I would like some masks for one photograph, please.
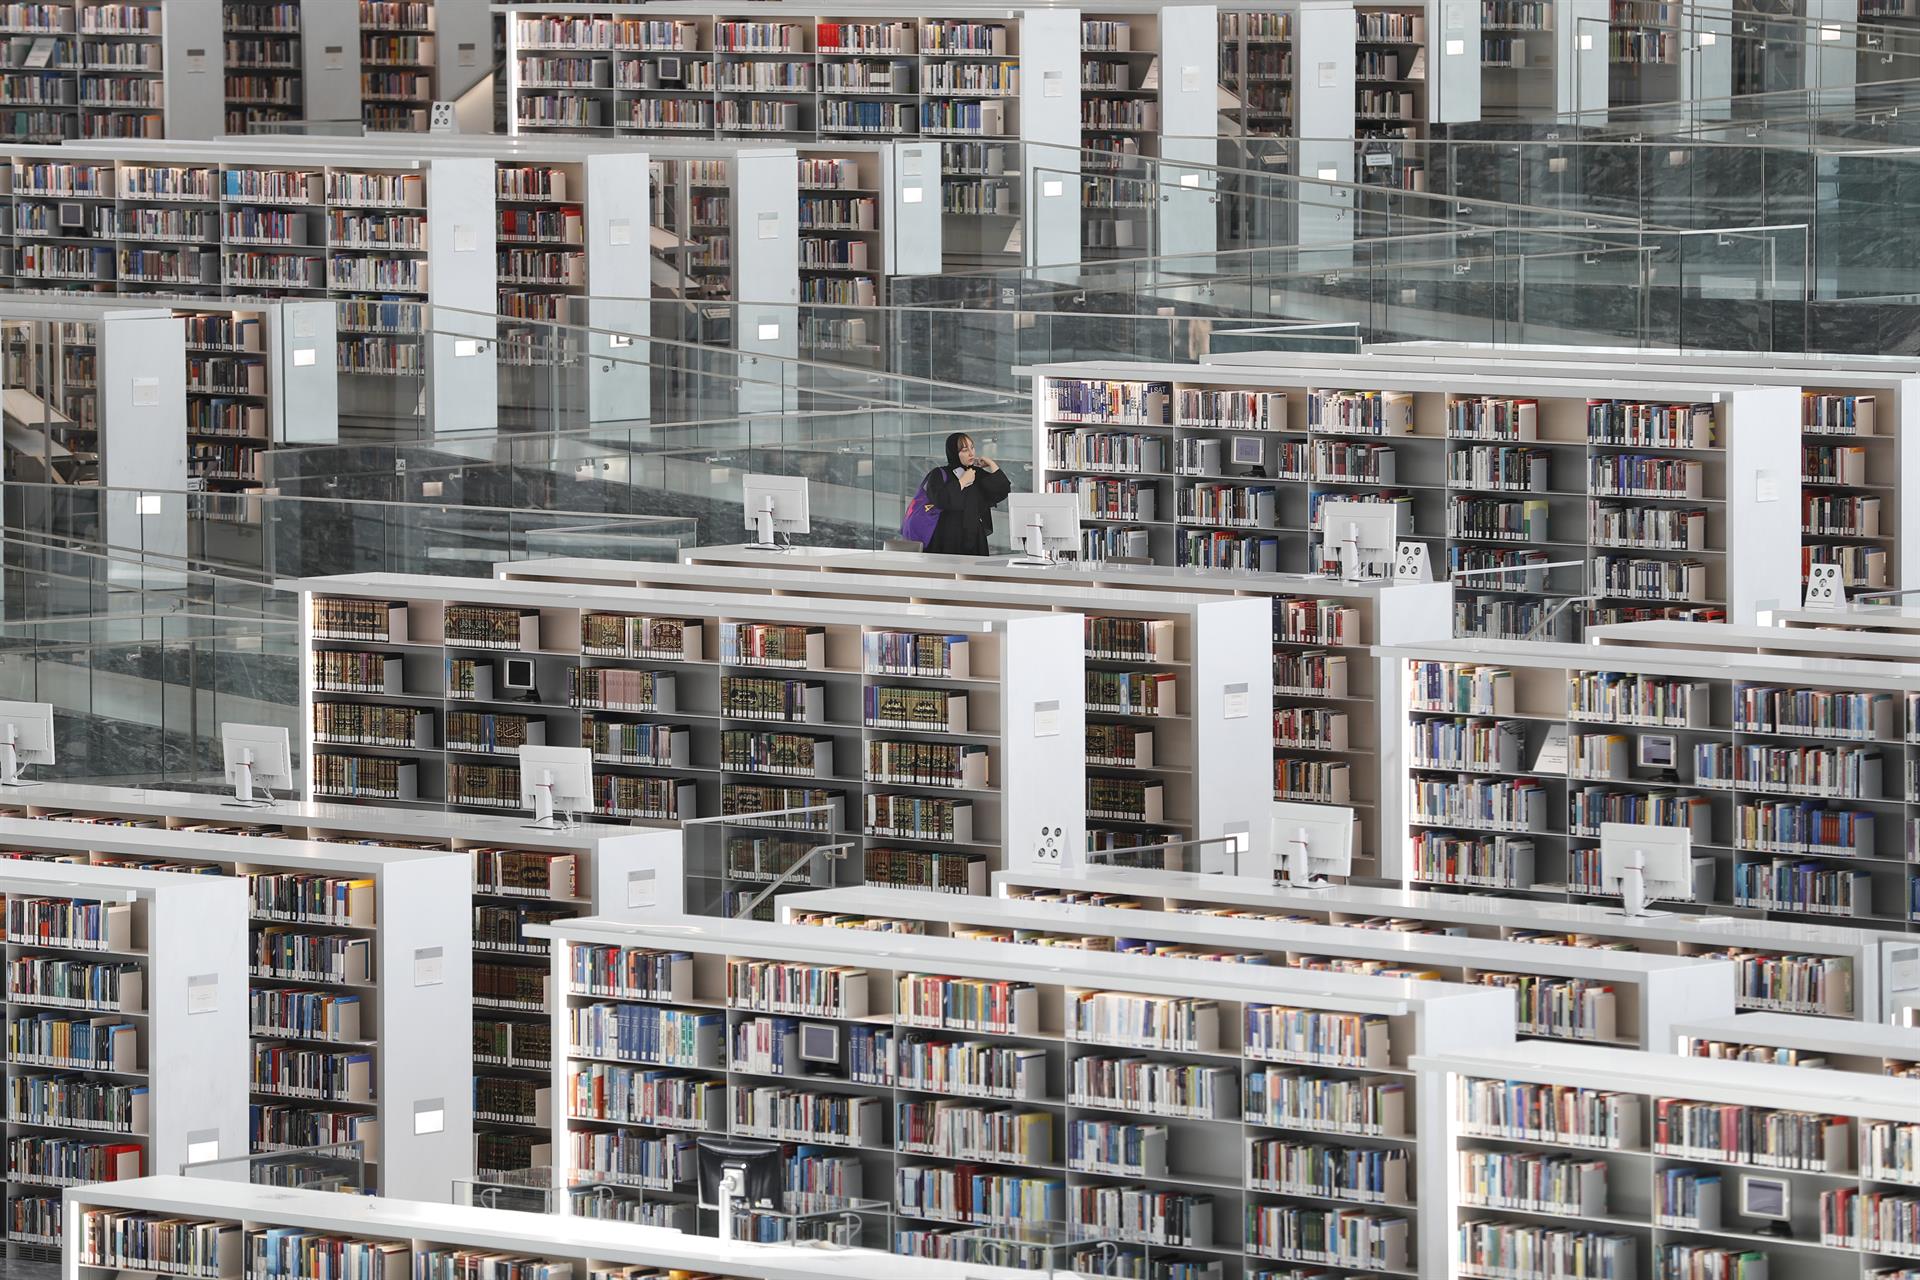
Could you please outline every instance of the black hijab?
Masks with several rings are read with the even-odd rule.
[[[945,447],[948,467],[952,469],[960,466],[959,456],[960,442],[971,438],[967,432],[956,432],[951,434],[946,438]]]

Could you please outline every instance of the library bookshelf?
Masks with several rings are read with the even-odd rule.
[[[1518,366],[1560,378],[1604,371],[1609,376],[1692,383],[1722,379],[1793,388],[1800,396],[1801,452],[1801,565],[1838,563],[1849,592],[1920,585],[1920,520],[1903,519],[1902,494],[1920,483],[1920,449],[1909,443],[1920,417],[1920,367],[1898,358],[1838,357],[1816,361],[1712,351],[1687,352],[1687,358],[1636,349],[1413,342],[1369,345],[1364,355],[1401,367],[1510,369]]]
[[[1590,1274],[1617,1276],[1709,1275],[1808,1278],[1898,1277],[1916,1250],[1906,1229],[1920,1178],[1913,1145],[1920,1128],[1920,1094],[1909,1080],[1834,1075],[1838,1088],[1822,1088],[1819,1074],[1785,1066],[1550,1044],[1418,1059],[1422,1104],[1443,1116],[1453,1170],[1442,1212],[1456,1230],[1446,1276],[1546,1275],[1547,1268],[1506,1260],[1534,1256],[1580,1256]],[[1755,1178],[1782,1197],[1788,1220],[1777,1229],[1745,1211]]]
[[[1709,118],[1725,118],[1733,88],[1735,42],[1730,14],[1661,0],[1609,0],[1607,15],[1582,20],[1580,32],[1596,44],[1607,41],[1607,107],[1627,108],[1684,102]]]
[[[931,607],[905,620],[860,601],[785,601],[756,596],[398,575],[354,575],[288,584],[304,593],[313,661],[303,695],[308,708],[336,705],[398,715],[413,727],[401,747],[357,746],[310,735],[316,792],[330,797],[495,812],[520,808],[513,743],[530,740],[594,750],[599,814],[659,824],[725,818],[735,830],[726,859],[689,873],[729,904],[778,879],[826,833],[855,845],[868,865],[895,855],[981,855],[989,872],[1045,846],[1056,856],[1085,842],[1084,681],[1078,616]],[[502,684],[509,658],[532,660],[535,687],[530,702]],[[471,725],[493,733],[486,741],[458,736]],[[755,819],[753,815],[805,808],[811,812]]]
[[[993,878],[994,895],[1055,903],[1409,930],[1440,929],[1455,937],[1732,959],[1736,965],[1735,1010],[1781,1012],[1871,1023],[1899,1021],[1901,1002],[1915,998],[1904,962],[1913,959],[1913,940],[1906,935],[1825,924],[1813,925],[1747,918],[1708,922],[1681,913],[1635,922],[1595,905],[1347,885],[1331,901],[1326,893],[1300,892],[1246,878],[1118,868],[1071,874],[1056,870],[1003,872]]]
[[[312,1190],[226,1183],[164,1175],[126,1183],[93,1185],[75,1193],[67,1208],[76,1233],[124,1225],[131,1236],[147,1223],[163,1220],[183,1222],[195,1243],[208,1246],[208,1261],[232,1275],[244,1271],[249,1249],[268,1238],[345,1253],[365,1245],[374,1275],[428,1274],[451,1267],[520,1272],[553,1280],[662,1280],[677,1276],[711,1277],[715,1280],[900,1280],[902,1259],[873,1250],[764,1247],[641,1227],[630,1221],[590,1221],[591,1196],[567,1219],[467,1205],[347,1196]],[[1025,1272],[983,1262],[960,1264],[927,1260],[914,1263],[914,1280],[1020,1280]],[[164,1255],[106,1259],[87,1254],[101,1266],[68,1259],[62,1280],[84,1280],[101,1270],[141,1273],[153,1265],[170,1266]]]
[[[1829,1020],[1789,1014],[1746,1013],[1724,1018],[1678,1023],[1673,1027],[1679,1054],[1695,1057],[1762,1062],[1905,1079],[1920,1079],[1920,1030],[1909,1026],[1878,1024],[1837,1024]]]
[[[212,796],[48,783],[31,790],[31,803],[0,803],[0,815],[42,820],[119,828],[189,831],[213,828],[260,840],[383,847],[417,856],[444,854],[468,860],[471,903],[473,1092],[476,1102],[471,1170],[485,1177],[545,1164],[550,998],[546,985],[546,942],[524,935],[523,926],[568,915],[678,914],[689,907],[682,874],[680,833],[587,822],[565,830],[529,829],[521,819],[312,802],[285,802],[270,810],[241,813]],[[387,981],[375,970],[375,987]]]
[[[1269,626],[1266,602],[1210,595],[1124,590],[1118,580],[1047,582],[814,571],[829,561],[796,555],[772,564],[671,565],[599,560],[516,561],[495,566],[503,580],[605,583],[651,590],[710,591],[873,602],[890,608],[965,607],[1076,614],[1082,618],[1086,692],[1088,852],[1141,848],[1148,858],[1157,843],[1244,834],[1248,857],[1270,858],[1265,763],[1274,750],[1273,718],[1250,713],[1271,703],[1272,662],[1265,636]],[[1298,712],[1285,721],[1305,735],[1310,725],[1321,733],[1302,749],[1322,745],[1366,751],[1367,725],[1350,725],[1344,710],[1314,717]],[[985,893],[985,859],[971,860],[966,881],[974,893]],[[1205,846],[1199,856],[1226,865],[1222,846]],[[930,888],[953,881],[931,879],[898,886]]]
[[[84,855],[15,847],[8,831],[8,852],[0,861],[0,891],[6,913],[7,999],[5,1253],[10,1260],[52,1260],[63,1247],[62,1187],[133,1178],[193,1161],[235,1156],[246,1149],[246,1014],[240,997],[246,985],[245,890],[233,881],[157,873],[137,853],[105,865],[88,865]]]
[[[1420,1157],[1420,1114],[1401,1108],[1410,1084],[1400,1064],[1426,1044],[1504,1044],[1512,1035],[1513,1002],[1501,993],[1456,985],[987,943],[733,921],[677,926],[578,920],[542,928],[555,939],[554,980],[569,1004],[555,1037],[582,1032],[553,1087],[571,1101],[555,1140],[556,1171],[664,1191],[669,1179],[634,1159],[706,1131],[800,1143],[787,1170],[790,1186],[894,1202],[896,1251],[935,1257],[962,1256],[968,1229],[1080,1223],[1112,1242],[1125,1265],[1170,1266],[1225,1280],[1269,1266],[1304,1263],[1406,1276],[1445,1248],[1445,1236],[1418,1205],[1444,1203],[1445,1169]],[[1324,1182],[1281,1170],[1325,1137],[1325,1146],[1367,1151],[1359,1180]],[[1290,1090],[1360,1091],[1369,1101],[1339,1118],[1286,1100]],[[793,1041],[804,1027],[832,1029],[842,1044],[832,1062],[803,1067]],[[1180,1106],[1145,1102],[1149,1076],[1183,1079]],[[690,1051],[638,1052],[650,1025],[671,1031]],[[674,1102],[657,1110],[627,1082],[646,1072],[659,1081],[648,1096]],[[1007,1255],[1034,1262],[1016,1242]]]
[[[169,132],[201,137],[218,132],[220,117],[213,95],[193,93],[188,74],[204,68],[209,48],[218,46],[220,16],[213,3],[162,4],[157,0],[129,3],[102,0],[46,0],[8,5],[0,15],[0,45],[6,52],[0,81],[9,108],[0,114],[0,139],[12,143],[58,143],[80,139],[125,139],[165,137]]]
[[[1608,46],[1602,38],[1608,19],[1608,0],[1481,0],[1482,117],[1486,119],[1590,116],[1603,119],[1608,102]]]
[[[1399,666],[1373,658],[1372,645],[1451,635],[1450,590],[1445,584],[1345,583],[1322,577],[1252,571],[1082,562],[1052,567],[1017,566],[995,559],[801,549],[782,565],[856,577],[911,574],[954,582],[1017,583],[1059,588],[1091,583],[1098,592],[1216,594],[1264,599],[1270,606],[1274,716],[1287,728],[1346,717],[1347,748],[1334,750],[1326,739],[1277,733],[1272,755],[1272,795],[1277,799],[1344,804],[1355,809],[1360,821],[1355,847],[1359,879],[1399,881],[1398,850],[1379,835],[1398,826],[1402,789],[1388,755],[1398,747]],[[752,566],[754,553],[739,547],[718,547],[688,553],[689,563]],[[531,565],[502,565],[498,571],[507,574],[544,572]],[[593,573],[590,562],[563,561],[569,572]]]
[[[802,309],[796,351],[831,352],[837,362],[875,364],[883,358],[891,338],[881,312],[892,275],[937,273],[944,263],[938,144],[932,141],[825,138],[772,147],[726,138],[711,142],[662,139],[648,143],[654,172],[654,226],[687,248],[674,258],[680,294],[691,299],[740,302],[798,301]],[[705,331],[717,338],[733,321],[732,309],[721,308],[725,320]],[[763,234],[791,222],[792,235]]]
[[[1628,380],[1605,375],[1557,378],[1481,369],[1401,371],[1356,359],[1286,358],[1205,365],[1110,362],[1034,367],[1036,485],[1041,491],[1080,493],[1088,555],[1149,555],[1156,563],[1315,572],[1327,564],[1316,523],[1323,500],[1385,501],[1398,510],[1403,536],[1425,543],[1436,574],[1475,571],[1455,592],[1455,630],[1466,635],[1570,634],[1573,615],[1556,609],[1582,600],[1581,620],[1609,622],[1673,616],[1744,622],[1797,596],[1797,532],[1777,512],[1800,501],[1796,395],[1786,387]],[[1756,473],[1771,484],[1734,483]]]
[[[222,9],[225,125],[227,134],[248,134],[259,126],[279,125],[304,118],[304,70],[306,55],[303,43],[303,0],[223,0]]]
[[[1514,992],[1518,1036],[1671,1052],[1679,1022],[1733,1017],[1734,976],[1731,962],[1560,945],[1450,938],[1439,929],[1370,928],[1305,921],[1259,920],[1001,898],[976,899],[855,887],[788,895],[779,903],[782,923],[949,937],[1039,946],[1261,964],[1310,971],[1373,974],[1485,986]]]
[[[227,144],[123,142],[12,149],[7,158],[12,208],[10,288],[137,294],[156,287],[194,299],[282,298],[333,303],[341,413],[349,421],[411,420],[422,405],[463,422],[491,421],[493,380],[471,377],[479,361],[492,370],[491,351],[466,352],[446,330],[458,326],[444,314],[428,323],[429,306],[490,314],[495,302],[493,225],[455,225],[458,209],[489,207],[494,185],[490,160],[404,157],[355,163],[338,153],[245,142]]]
[[[1407,749],[1410,819],[1406,837],[1414,884],[1564,900],[1605,900],[1598,874],[1597,833],[1601,822],[1646,822],[1692,830],[1696,907],[1805,922],[1832,920],[1901,931],[1913,922],[1913,770],[1907,755],[1920,695],[1901,666],[1829,659],[1496,641],[1391,648],[1410,664]]]
[[[228,834],[217,820],[178,830],[121,830],[112,819],[61,822],[0,818],[0,836],[12,850],[96,865],[129,865],[241,881],[247,908],[246,1011],[252,1077],[247,1091],[251,1148],[264,1153],[360,1140],[374,1190],[417,1195],[443,1194],[449,1179],[466,1171],[471,1153],[471,1058],[458,1047],[470,1040],[470,925],[464,897],[466,859],[449,854]],[[228,1003],[241,1008],[238,982]],[[241,1154],[237,1138],[225,1155]]]

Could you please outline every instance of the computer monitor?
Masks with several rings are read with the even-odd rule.
[[[1025,553],[1014,562],[1021,564],[1041,564],[1054,563],[1059,552],[1076,553],[1080,543],[1081,498],[1077,493],[1013,493],[1007,498],[1011,532],[1021,541]]]
[[[1649,903],[1659,899],[1691,901],[1693,896],[1690,828],[1626,823],[1602,823],[1601,828],[1601,872],[1603,889],[1619,892],[1623,899],[1623,916],[1644,917],[1656,914],[1648,910]]]
[[[1245,434],[1233,437],[1231,441],[1231,461],[1234,465],[1260,467],[1265,463],[1265,441],[1257,434]]]
[[[500,670],[500,686],[504,693],[511,699],[531,699],[537,690],[536,666],[532,658],[510,657],[501,659]]]
[[[1740,1215],[1745,1217],[1762,1219],[1766,1224],[1761,1229],[1763,1233],[1773,1235],[1791,1235],[1791,1187],[1788,1181],[1780,1178],[1742,1174],[1740,1180]]]
[[[529,827],[549,828],[566,825],[555,819],[555,809],[568,814],[593,806],[592,754],[590,749],[539,745],[522,745],[519,749],[521,806],[534,810],[534,821]]]
[[[802,1022],[799,1029],[798,1053],[801,1061],[825,1065],[837,1065],[840,1060],[840,1040],[839,1027],[833,1023]]]
[[[1331,886],[1327,876],[1346,876],[1351,874],[1354,816],[1350,807],[1291,802],[1276,802],[1272,805],[1271,844],[1287,873],[1289,887],[1296,889],[1324,889]]]
[[[1650,769],[1669,771],[1676,769],[1678,764],[1678,748],[1676,735],[1646,733],[1636,737],[1636,762],[1639,766]]]
[[[14,701],[0,701],[0,786],[17,787],[36,785],[22,780],[20,767],[25,764],[51,765],[55,763],[53,711],[50,703],[34,703]]]
[[[721,1238],[732,1239],[733,1202],[744,1199],[750,1204],[778,1204],[782,1191],[784,1163],[779,1143],[734,1137],[702,1135],[696,1138],[698,1194],[700,1208],[720,1210]]]
[[[1323,542],[1323,557],[1329,553],[1337,556],[1341,565],[1341,576],[1348,581],[1389,576],[1399,533],[1399,507],[1398,503],[1364,502],[1330,499],[1320,503],[1319,519]]]
[[[755,531],[756,539],[749,545],[764,550],[776,549],[775,532],[788,535],[810,533],[809,484],[805,477],[746,474],[743,479],[745,529]]]
[[[271,793],[274,788],[292,790],[293,784],[289,730],[285,727],[249,724],[223,723],[221,729],[225,780],[234,787],[234,798],[227,805],[246,807],[270,807],[276,802]],[[266,793],[257,795],[256,788]]]

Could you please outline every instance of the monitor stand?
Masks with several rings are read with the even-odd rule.
[[[273,808],[278,804],[269,792],[264,798],[255,794],[252,754],[250,750],[238,766],[233,798],[224,802],[224,807],[259,808]]]
[[[0,787],[11,788],[26,788],[41,785],[22,778],[17,741],[17,730],[11,723],[6,730],[4,739],[0,739]]]

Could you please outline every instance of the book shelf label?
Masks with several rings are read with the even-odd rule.
[[[423,987],[441,985],[444,981],[444,950],[440,947],[415,948],[413,962],[415,987]]]
[[[1243,683],[1225,685],[1224,691],[1222,716],[1225,720],[1244,719],[1249,715],[1250,697],[1248,684]]]
[[[1035,702],[1033,716],[1033,734],[1035,738],[1058,737],[1061,730],[1060,703],[1056,700]]]
[[[188,977],[186,1002],[188,1016],[218,1012],[219,1000],[219,974],[201,974]]]

